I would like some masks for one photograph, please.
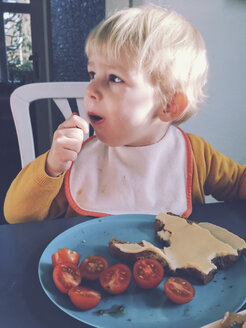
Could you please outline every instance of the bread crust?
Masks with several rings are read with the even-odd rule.
[[[154,259],[158,261],[165,267],[167,266],[167,262],[156,253],[155,253],[151,251],[140,251],[137,253],[128,253],[122,252],[117,246],[116,248],[116,244],[132,244],[128,242],[120,240],[116,238],[112,237],[110,240],[109,244],[109,248],[110,252],[113,256],[126,262],[132,264],[137,260],[141,258],[150,258]],[[138,245],[143,246],[143,242],[133,243]]]

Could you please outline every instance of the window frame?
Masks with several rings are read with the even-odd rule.
[[[31,14],[31,3],[7,3],[2,1],[4,0],[0,0],[0,82],[3,83],[9,83],[8,76],[7,58],[6,55],[5,37],[4,24],[4,13],[7,12],[29,14]]]

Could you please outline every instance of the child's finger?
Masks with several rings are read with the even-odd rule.
[[[85,133],[89,133],[89,126],[88,122],[79,116],[75,115],[75,117],[73,114],[73,119],[74,117],[76,124],[77,122],[76,127],[82,129],[83,132]]]
[[[70,117],[61,124],[59,125],[58,129],[68,128],[72,128],[76,127],[81,129],[84,133],[89,133],[89,124],[84,119],[77,115],[73,113]]]

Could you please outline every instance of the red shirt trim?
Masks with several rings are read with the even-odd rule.
[[[192,211],[192,188],[193,170],[193,166],[192,149],[190,140],[186,133],[182,130],[183,129],[178,128],[184,137],[186,145],[187,157],[187,171],[186,186],[186,190],[187,208],[185,212],[182,215],[183,218],[188,218],[190,215]]]

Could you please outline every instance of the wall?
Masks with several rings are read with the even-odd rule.
[[[129,7],[129,0],[105,0],[105,7],[106,15],[107,17],[114,13],[116,10]]]

